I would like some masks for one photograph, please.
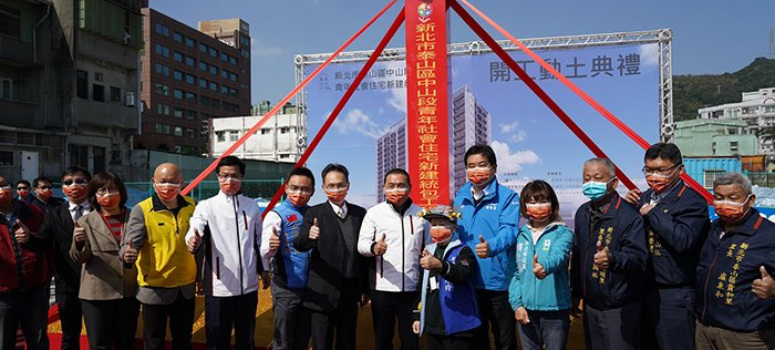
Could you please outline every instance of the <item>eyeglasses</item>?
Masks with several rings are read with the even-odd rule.
[[[324,189],[325,191],[330,193],[341,192],[346,190],[349,188],[349,184],[345,185],[333,185],[325,186]]]
[[[290,194],[301,195],[311,195],[312,193],[312,189],[308,187],[302,187],[293,185],[289,185],[291,186],[288,186],[288,191]]]
[[[45,185],[43,186],[36,187],[39,189],[42,190],[51,190],[53,187],[49,185]]]
[[[217,178],[220,182],[224,182],[228,181],[233,182],[237,182],[241,181],[241,177],[240,177],[237,175],[228,175],[224,174],[224,175],[219,174],[218,173]]]
[[[114,190],[110,190],[102,188],[101,188],[97,190],[96,195],[101,197],[114,195],[118,195],[119,193],[118,191]]]
[[[653,176],[667,177],[671,176],[674,172],[675,168],[681,165],[683,163],[678,163],[668,168],[658,169],[652,169],[644,166],[642,169],[642,172],[646,177]]]
[[[29,190],[29,187],[23,186],[21,187],[17,187],[17,191]]]
[[[63,185],[66,186],[72,186],[73,184],[80,185],[85,185],[87,184],[87,180],[83,178],[78,178],[74,179],[69,179],[62,182]]]

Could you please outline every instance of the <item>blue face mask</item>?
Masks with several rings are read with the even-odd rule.
[[[606,183],[600,182],[588,182],[583,184],[582,187],[583,194],[592,200],[596,200],[601,198],[605,196],[608,192],[607,188],[609,183],[615,179],[613,178]]]

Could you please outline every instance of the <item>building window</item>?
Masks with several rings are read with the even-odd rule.
[[[219,108],[220,104],[220,101],[216,99],[212,99],[211,98],[210,103],[211,108],[215,109]]]
[[[230,73],[230,80],[236,82],[237,80],[237,75],[234,73]]]
[[[192,75],[188,74],[186,74],[185,79],[185,81],[187,84],[194,85],[196,84],[196,77]]]
[[[237,131],[230,131],[229,134],[229,138],[230,142],[235,142],[238,140],[239,136],[239,132]]]
[[[233,56],[230,56],[229,59],[231,65],[237,65],[237,58]]]
[[[21,14],[20,10],[4,5],[0,5],[0,34],[10,36],[16,38],[21,38]]]
[[[187,110],[186,113],[186,118],[189,120],[195,120],[197,115],[197,112],[192,110]]]
[[[164,76],[169,77],[169,68],[166,66],[162,64],[157,63],[156,65],[155,63],[155,72]]]
[[[227,70],[223,69],[221,69],[221,77],[224,79],[228,79],[229,72]]]
[[[713,187],[713,183],[717,177],[718,177],[726,173],[726,171],[722,170],[704,170],[704,187],[708,189],[712,189]]]
[[[13,158],[14,152],[10,151],[0,151],[0,166],[10,166],[14,165],[14,156]]]
[[[177,51],[175,51],[173,55],[173,58],[175,62],[177,62],[182,63],[184,55],[181,53]]]
[[[248,46],[250,43],[250,41],[248,37],[242,36],[241,38],[240,36],[240,41],[241,45],[246,46]]]
[[[169,58],[170,53],[169,52],[169,48],[168,48],[165,46],[160,44],[156,44],[155,47],[155,53],[160,55],[166,58]]]
[[[96,84],[92,84],[92,99],[95,101],[104,102],[105,100],[105,90],[103,85]]]
[[[175,107],[174,112],[174,117],[180,119],[182,119],[185,112],[185,110],[181,108],[177,107]]]
[[[735,152],[737,152],[739,148],[739,142],[737,141],[730,141],[730,151]]]
[[[261,134],[264,135],[266,135],[270,133],[271,131],[271,129],[269,128],[262,128],[261,130]]]
[[[215,48],[210,48],[209,52],[210,56],[214,57],[212,58],[217,58],[218,56],[218,50],[214,49]]]
[[[110,89],[110,101],[112,102],[116,102],[120,103],[121,101],[121,90],[120,88],[111,86]]]
[[[223,131],[218,131],[217,133],[216,131],[216,136],[217,142],[225,142],[225,132]]]
[[[175,127],[174,130],[174,135],[177,136],[183,136],[183,128],[181,127]]]
[[[162,104],[158,104],[156,105],[157,109],[157,114],[162,115],[169,115],[170,113],[170,109],[168,105]]]
[[[199,87],[203,89],[206,89],[208,85],[208,81],[206,79],[200,78],[199,81]]]
[[[197,95],[191,92],[186,92],[185,95],[186,97],[186,101],[190,103],[196,103]]]
[[[206,62],[200,61],[199,64],[199,69],[202,71],[206,72],[208,70],[208,66]]]
[[[187,47],[193,48],[196,46],[196,42],[194,39],[187,37],[185,39],[185,43]]]
[[[164,96],[169,96],[169,87],[163,84],[157,83],[155,85],[155,92]]]
[[[189,138],[193,139],[195,136],[195,130],[193,129],[186,129],[186,133]]]
[[[160,23],[156,23],[154,27],[156,33],[157,33],[163,36],[168,37],[169,35],[169,28],[166,26]],[[174,34],[178,34],[177,32]]]
[[[178,32],[174,32],[173,35],[173,39],[175,42],[182,43],[183,41],[183,36],[182,34]]]
[[[179,89],[175,89],[173,95],[174,99],[178,100],[182,100],[184,95],[184,93],[183,91]]]
[[[775,112],[775,105],[769,105],[765,106],[765,113],[771,113]]]
[[[229,56],[225,52],[221,52],[221,60],[224,62],[228,62],[228,58]]]
[[[209,86],[211,91],[216,92],[218,91],[218,84],[214,82],[210,82]]]
[[[77,76],[76,93],[78,98],[88,99],[89,96],[88,91],[88,72],[82,70],[78,70],[76,76]]]
[[[10,100],[13,98],[12,89],[13,85],[13,81],[9,79],[5,78],[0,78],[0,98],[8,100]]]
[[[185,58],[186,65],[190,67],[195,67],[196,65],[196,61],[193,57],[187,56]]]
[[[206,54],[208,52],[209,48],[206,44],[202,43],[200,43],[199,46],[199,51]]]
[[[175,70],[173,76],[176,81],[182,81],[183,79],[184,74],[181,71]]]
[[[289,127],[281,127],[280,129],[280,133],[283,134],[289,133],[290,129]]]
[[[212,66],[209,67],[209,71],[211,75],[216,76],[218,75],[218,67],[210,65]]]

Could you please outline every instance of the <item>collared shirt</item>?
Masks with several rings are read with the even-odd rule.
[[[652,191],[650,198],[650,205],[655,205],[661,202],[662,199],[666,197],[674,190],[678,187],[683,184],[683,180],[679,180],[669,188],[661,194],[657,194],[657,193]]]
[[[340,216],[340,218],[344,219],[347,215],[348,211],[347,207],[347,203],[345,201],[341,207],[329,201],[329,202],[333,209],[335,213]]]
[[[475,186],[471,186],[471,193],[474,200],[474,201],[478,201],[477,202],[483,198],[488,195],[487,188],[489,186],[485,186],[477,195],[476,189],[475,191]]]
[[[77,221],[76,214],[77,216],[78,207],[82,207],[81,213],[79,217],[81,217],[87,214],[91,211],[90,205],[89,205],[88,201],[84,201],[83,203],[77,204],[70,202],[68,202],[69,206],[69,209],[71,217],[72,218],[74,223]]]

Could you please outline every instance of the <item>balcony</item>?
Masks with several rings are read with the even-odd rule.
[[[20,40],[4,36],[0,36],[0,61],[7,63],[8,65],[20,67],[23,66],[32,66],[33,58],[33,48],[32,44],[24,42]]]

